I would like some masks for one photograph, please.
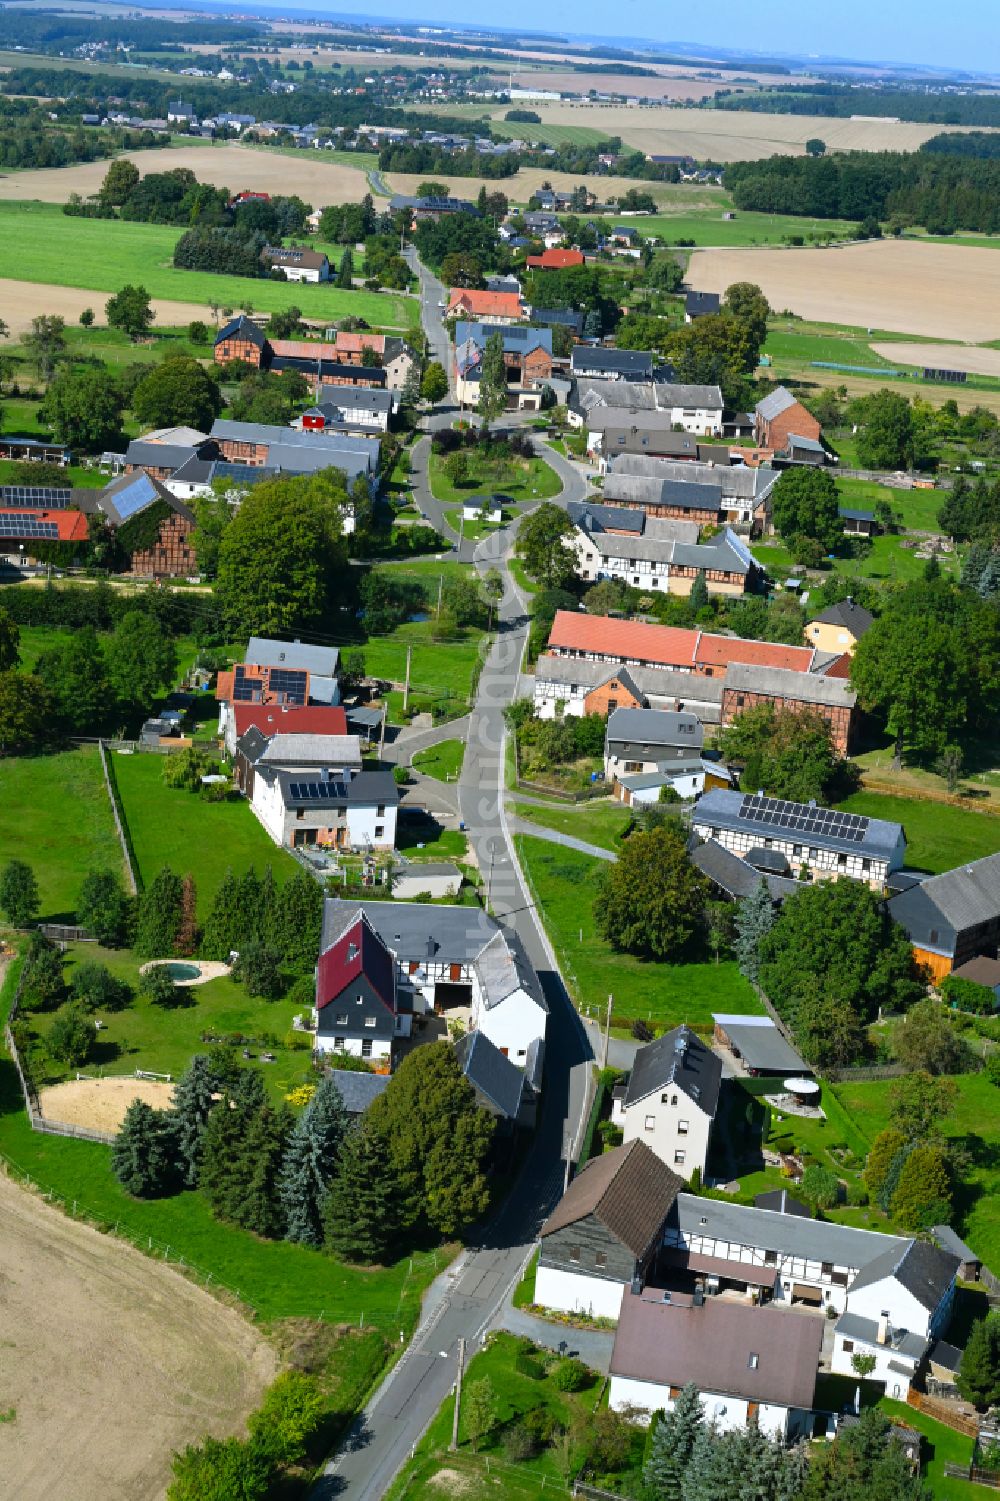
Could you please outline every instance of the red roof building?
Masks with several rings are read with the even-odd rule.
[[[87,518],[81,511],[73,509],[59,509],[47,510],[10,508],[0,510],[0,546],[7,543],[23,544],[25,552],[30,552],[32,544],[44,542],[85,543],[88,536]]]
[[[515,323],[523,321],[525,315],[519,294],[475,289],[451,288],[449,295],[449,301],[446,317],[461,316],[470,321],[483,321],[497,323]]]
[[[346,715],[342,706],[318,705],[238,704],[232,707],[235,726],[235,738],[239,739],[251,728],[255,728],[268,737],[275,734],[304,734],[324,736],[344,735],[348,733]]]
[[[563,270],[583,266],[585,262],[585,256],[580,250],[572,249],[549,248],[545,250],[543,254],[536,256],[529,256],[526,262],[527,268],[546,270]]]
[[[730,664],[783,669],[800,672],[810,672],[816,656],[813,649],[704,633],[697,630],[657,625],[639,621],[621,620],[558,610],[549,636],[548,649],[552,653],[621,665],[659,667],[706,676],[721,676]]]

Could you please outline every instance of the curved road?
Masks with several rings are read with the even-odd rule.
[[[518,934],[541,980],[549,1005],[543,1110],[522,1170],[500,1213],[427,1294],[421,1324],[407,1352],[389,1374],[311,1494],[315,1501],[344,1496],[353,1501],[378,1501],[454,1385],[459,1338],[464,1338],[470,1357],[476,1343],[501,1314],[506,1297],[531,1251],[540,1225],[562,1193],[570,1160],[577,1151],[589,1100],[591,1046],[586,1032],[567,994],[539,918],[524,886],[504,813],[505,709],[515,696],[528,630],[526,606],[506,566],[517,522],[476,544],[464,543],[458,556],[483,572],[496,567],[505,581],[496,636],[481,675],[476,702],[468,720],[466,757],[457,789],[460,812],[488,886],[494,916]],[[432,356],[450,369],[449,348],[439,312],[444,288],[413,258],[420,278],[424,323]],[[425,460],[415,462],[417,502],[442,534],[449,535],[441,510],[425,481],[429,438],[417,445]],[[562,502],[584,498],[587,483],[575,466],[548,450],[545,456],[563,479]],[[426,422],[427,431],[452,423],[454,407],[440,407]]]

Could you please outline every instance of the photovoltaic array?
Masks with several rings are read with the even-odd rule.
[[[869,819],[860,815],[754,794],[743,798],[738,815],[745,821],[810,834],[822,835],[826,837],[860,844],[864,841],[869,825]]]

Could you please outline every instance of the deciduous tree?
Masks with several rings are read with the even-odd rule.
[[[66,368],[53,377],[40,408],[40,414],[59,441],[75,449],[97,452],[105,448],[121,434],[123,404],[118,385],[110,373],[102,367]]]
[[[503,331],[497,330],[489,335],[484,346],[480,375],[477,411],[483,422],[484,428],[488,431],[490,424],[505,411],[507,402],[507,375],[504,360]]]
[[[928,998],[916,1003],[892,1029],[892,1046],[895,1057],[909,1069],[926,1071],[931,1074],[949,1074],[960,1072],[968,1061],[969,1051],[961,1036],[951,1024],[948,1014],[938,1001]]]
[[[829,724],[819,713],[806,708],[795,710],[764,703],[744,710],[721,732],[719,746],[725,759],[740,761],[744,767],[740,785],[747,793],[762,790],[773,796],[805,803],[822,798],[829,788],[840,765],[833,747]]]
[[[617,861],[601,872],[594,909],[598,931],[614,948],[649,958],[676,959],[690,950],[703,930],[708,884],[687,856],[685,835],[679,827],[666,824],[647,833],[634,833],[623,845]]]
[[[517,533],[516,549],[528,573],[547,588],[559,590],[567,588],[575,578],[576,557],[566,544],[573,534],[574,528],[565,510],[551,502],[544,502],[524,520]]]
[[[177,656],[175,643],[163,630],[153,615],[143,609],[129,612],[122,617],[108,645],[106,655],[108,677],[120,703],[132,712],[149,710],[159,693],[173,685],[177,670]]]
[[[890,1205],[892,1215],[909,1231],[926,1230],[936,1224],[947,1223],[951,1216],[951,1176],[946,1156],[939,1146],[924,1144],[913,1147],[902,1165]]]
[[[21,859],[11,859],[0,868],[0,910],[11,925],[18,928],[26,928],[33,925],[37,920],[40,907],[40,897],[37,882],[32,867]]]
[[[54,1020],[49,1032],[47,1042],[49,1050],[56,1059],[75,1067],[82,1066],[90,1056],[96,1036],[93,1022],[79,1002],[70,1002],[61,1008]]]
[[[76,913],[79,923],[90,931],[103,947],[117,948],[128,946],[135,905],[133,899],[125,892],[120,876],[114,871],[102,868],[90,872],[85,876],[77,903]]]
[[[109,327],[121,329],[135,343],[147,333],[155,318],[149,294],[141,285],[126,284],[106,302],[106,318]]]
[[[217,383],[200,361],[181,355],[175,355],[160,361],[135,388],[132,401],[133,413],[142,424],[155,427],[184,425],[207,432],[222,409],[223,402]]]
[[[958,1088],[954,1080],[940,1076],[936,1077],[925,1071],[918,1071],[893,1082],[889,1088],[890,1124],[910,1142],[936,1142],[940,1137],[941,1124],[954,1108],[958,1097]]]
[[[54,738],[53,719],[55,708],[51,693],[41,679],[33,674],[14,672],[0,672],[0,755],[29,754],[52,743]]]
[[[841,539],[843,527],[840,516],[838,491],[832,476],[824,469],[803,467],[784,469],[772,491],[772,512],[775,526],[785,539],[802,536],[815,540],[827,551],[832,551]]]

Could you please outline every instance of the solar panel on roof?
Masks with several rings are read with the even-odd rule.
[[[297,802],[347,799],[347,785],[341,781],[304,782],[289,783],[289,793],[292,800]]]
[[[0,485],[0,504],[8,505],[49,509],[64,509],[72,505],[73,489],[20,485]]]
[[[869,819],[863,816],[838,810],[798,804],[753,793],[743,798],[739,811],[740,818],[751,823],[764,823],[812,834],[819,834],[855,843],[863,843],[868,830]]]
[[[158,492],[151,478],[142,471],[133,476],[133,481],[111,497],[115,508],[122,520],[126,520],[158,498]]]
[[[8,513],[0,516],[0,536],[21,537],[40,539],[58,539],[59,533],[57,523],[40,520],[35,513]]]

